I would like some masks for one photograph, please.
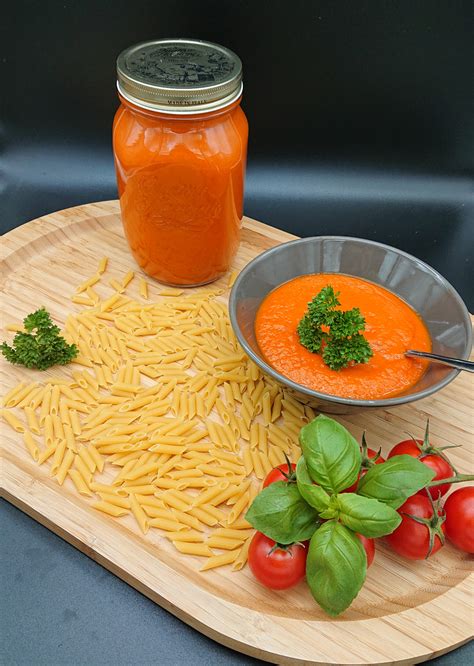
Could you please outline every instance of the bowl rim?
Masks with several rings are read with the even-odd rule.
[[[297,383],[280,373],[259,357],[247,343],[238,325],[236,312],[237,296],[240,285],[246,274],[258,263],[272,254],[281,251],[282,247],[318,241],[350,241],[365,245],[375,246],[392,251],[427,269],[447,290],[457,302],[463,312],[468,334],[466,344],[461,358],[468,360],[472,347],[472,324],[470,314],[463,300],[451,283],[429,264],[404,251],[384,243],[358,237],[329,235],[300,238],[281,243],[260,253],[249,262],[240,272],[232,288],[229,298],[229,314],[232,327],[240,344],[248,356],[262,369],[279,382],[290,387],[294,390],[316,400],[357,407],[389,407],[404,404],[428,397],[444,387],[456,378],[461,371],[454,369],[447,374],[443,379],[424,390],[394,397],[374,400],[366,400],[341,397],[316,391]],[[299,273],[305,275],[310,273]]]

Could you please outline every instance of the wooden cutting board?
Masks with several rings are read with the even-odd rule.
[[[116,521],[92,509],[75,491],[69,478],[62,487],[28,456],[20,436],[2,422],[2,445],[1,490],[2,496],[194,628],[229,647],[271,662],[294,664],[414,664],[446,652],[467,641],[472,633],[472,560],[449,544],[427,562],[405,562],[380,544],[365,585],[351,608],[339,619],[328,618],[313,601],[305,584],[287,592],[273,592],[260,587],[247,569],[233,573],[228,567],[200,574],[197,559],[178,554],[162,536],[142,535],[131,520]],[[106,254],[119,275],[131,268],[137,270],[124,239],[117,202],[111,201],[70,208],[35,220],[5,235],[2,241],[3,311],[4,322],[17,321],[25,314],[44,304],[57,322],[64,324],[66,315],[75,309],[68,298],[77,285],[95,272],[99,259]],[[448,453],[461,472],[472,472],[473,448],[473,378],[465,372],[440,393],[424,400],[387,411],[371,411],[339,419],[358,439],[365,428],[371,446],[386,451],[408,432],[420,437],[429,416],[432,436],[437,445],[459,444]],[[261,251],[295,237],[246,217],[235,269],[240,269]],[[1,358],[2,394],[24,378],[45,380],[45,375],[9,365]],[[68,377],[68,368],[60,370]]]

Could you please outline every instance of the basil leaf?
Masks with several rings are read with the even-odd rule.
[[[339,509],[339,520],[352,530],[370,538],[375,538],[390,534],[397,528],[401,521],[401,517],[397,511],[391,507],[373,498],[367,498],[354,493],[345,493],[337,496],[337,501]]]
[[[312,480],[308,472],[304,457],[302,455],[298,461],[296,469],[297,485],[301,495],[309,505],[313,507],[319,512],[324,511],[329,505],[330,496],[326,493],[324,489],[317,485],[313,485]]]
[[[308,505],[301,495],[296,484],[280,481],[272,484],[260,492],[255,498],[246,515],[246,519],[253,527],[278,543],[285,544],[306,540],[310,538],[318,526],[318,515],[314,508]]]
[[[312,594],[317,603],[330,615],[334,616],[338,615],[348,608],[360,590],[365,580],[367,564],[365,552],[360,541],[350,529],[335,521],[325,523],[316,531],[311,540],[308,553],[306,567],[306,578]]]
[[[386,462],[372,466],[361,479],[358,486],[357,493],[362,496],[377,499],[397,510],[407,499],[425,486],[434,478],[435,472],[426,466],[419,460],[407,455],[390,457]]]
[[[349,432],[340,423],[324,415],[320,415],[300,430],[300,441],[309,474],[313,480],[329,493],[337,493],[355,483],[357,479],[361,464],[361,457],[359,445]]]

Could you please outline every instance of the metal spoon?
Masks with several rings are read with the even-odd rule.
[[[405,353],[406,356],[413,357],[424,358],[436,363],[444,364],[459,370],[464,370],[473,373],[474,371],[474,362],[472,361],[450,357],[414,350],[407,350]]]

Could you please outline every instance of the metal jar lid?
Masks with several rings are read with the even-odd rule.
[[[138,44],[124,50],[117,59],[117,87],[121,96],[138,107],[173,114],[193,114],[220,109],[237,100],[242,95],[242,63],[238,56],[229,49],[213,43],[190,39],[163,39]]]

